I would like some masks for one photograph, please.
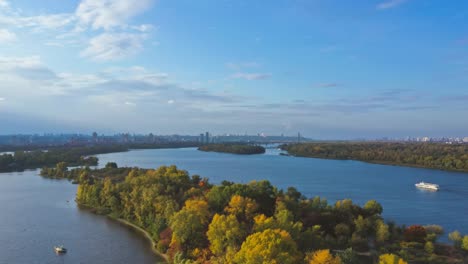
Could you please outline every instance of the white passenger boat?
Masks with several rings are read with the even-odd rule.
[[[67,251],[67,249],[65,247],[61,246],[55,246],[54,249],[56,253],[66,253]]]
[[[422,182],[415,184],[416,187],[422,189],[430,190],[434,191],[438,191],[439,189],[439,185],[430,183]]]

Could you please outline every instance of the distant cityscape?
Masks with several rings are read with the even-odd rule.
[[[167,135],[141,134],[120,133],[120,134],[109,135],[99,134],[95,132],[91,134],[26,134],[0,135],[0,145],[19,146],[37,145],[46,146],[59,146],[64,145],[71,146],[75,145],[78,146],[102,144],[141,144],[177,142],[199,142],[200,144],[219,143],[237,142],[254,143],[261,143],[265,144],[272,143],[279,143],[298,142],[311,141],[309,139],[302,137],[300,133],[294,136],[287,136],[283,135],[275,136],[267,136],[261,133],[254,135],[242,135],[230,134],[214,135],[209,132],[204,132],[197,136],[191,135]]]
[[[201,144],[239,142],[264,144],[273,143],[291,143],[315,141],[323,141],[316,139],[312,139],[304,137],[299,133],[293,136],[279,135],[267,135],[260,133],[253,135],[226,134],[216,135],[206,132],[195,135],[170,135],[138,134],[122,133],[111,135],[99,134],[95,132],[91,134],[24,134],[0,135],[0,145],[20,146],[37,145],[47,146],[74,145],[78,146],[102,144],[135,144],[156,143],[179,142],[198,142]],[[386,137],[371,139],[361,138],[350,140],[353,141],[368,141],[391,142],[430,142],[452,144],[457,144],[468,143],[468,137],[416,137],[394,138]]]

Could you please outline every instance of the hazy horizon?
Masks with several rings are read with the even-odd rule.
[[[306,137],[321,139],[340,139],[421,136],[468,136],[468,123],[464,119],[468,113],[468,2],[419,1],[415,0],[315,1],[202,1],[108,0],[46,1],[0,0],[0,134],[33,133],[119,133],[196,134],[207,131],[214,134],[233,133],[244,134],[293,135],[299,132]]]

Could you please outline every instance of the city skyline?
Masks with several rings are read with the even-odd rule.
[[[267,134],[294,134],[298,131],[310,138],[333,139],[421,136],[435,137],[468,135],[468,123],[463,121],[468,112],[468,11],[468,3],[407,0],[369,0],[356,2],[328,1],[278,1],[273,3],[261,1],[177,1],[83,0],[69,1],[49,0],[37,2],[0,0],[0,110],[1,134],[60,132],[75,132],[90,133],[96,130],[108,134],[124,131],[135,133],[187,134],[198,135],[202,132],[252,134],[262,131]]]

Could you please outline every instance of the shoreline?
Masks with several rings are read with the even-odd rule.
[[[468,170],[457,170],[445,169],[433,167],[427,167],[423,165],[411,164],[402,164],[390,162],[382,161],[368,161],[356,159],[349,159],[331,158],[327,157],[309,156],[296,155],[292,154],[287,151],[287,155],[281,155],[284,156],[303,158],[310,158],[314,159],[331,160],[350,161],[354,161],[366,163],[371,164],[382,165],[393,166],[402,167],[417,168],[422,169],[435,170],[447,172],[463,173],[467,174]]]
[[[127,226],[132,228],[136,230],[140,233],[149,241],[151,245],[151,249],[153,253],[162,258],[165,262],[165,263],[169,263],[169,259],[167,255],[160,252],[156,249],[156,244],[155,242],[147,231],[140,227],[124,219],[111,217],[110,215],[106,215],[108,218],[116,221]]]

